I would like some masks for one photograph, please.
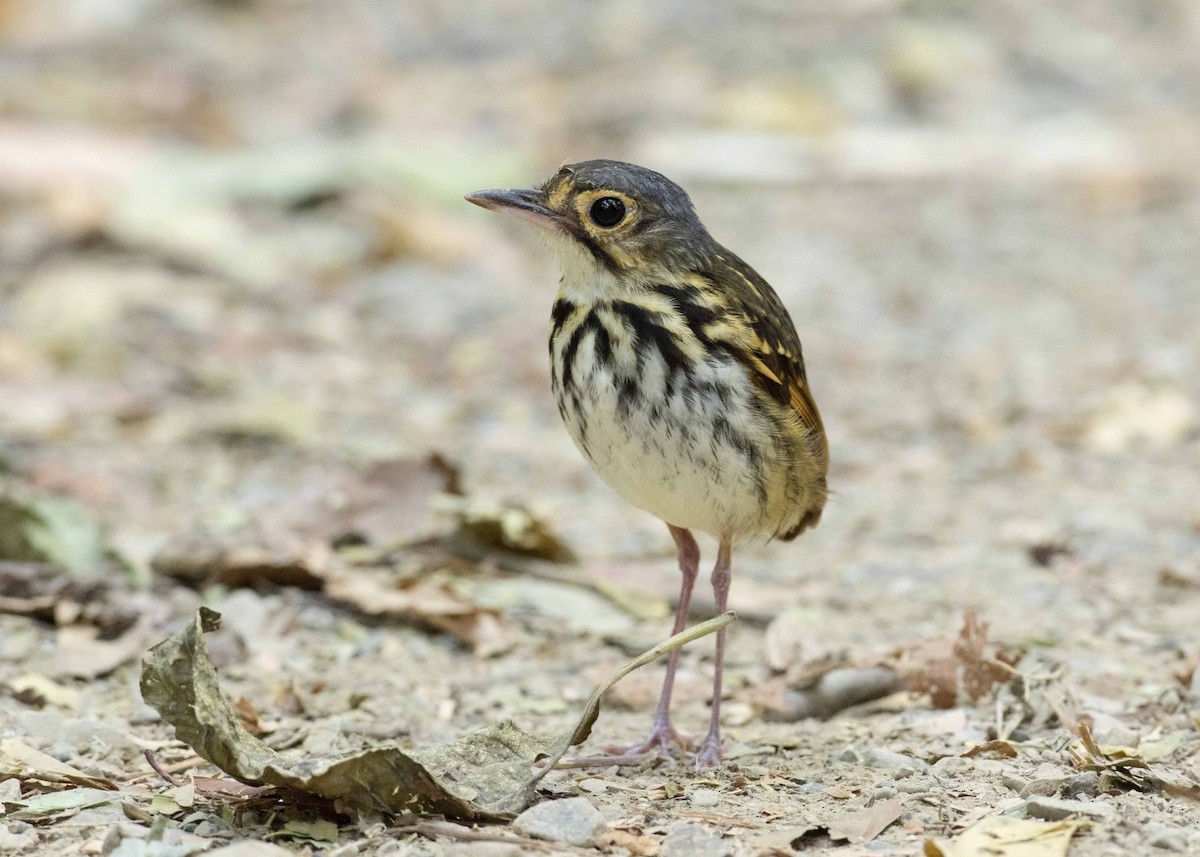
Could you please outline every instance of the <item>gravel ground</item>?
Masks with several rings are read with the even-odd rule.
[[[379,854],[976,854],[968,832],[986,820],[1084,821],[1056,851],[1004,850],[1005,856],[1200,852],[1200,806],[1183,794],[1200,778],[1200,151],[1200,16],[1189,3],[1057,3],[813,2],[513,4],[140,0],[106,10],[70,0],[0,2],[0,427],[1,526],[24,534],[34,513],[70,548],[37,566],[1,536],[0,710],[0,853],[175,855],[268,835],[284,853]],[[791,545],[752,545],[735,556],[724,768],[698,774],[675,762],[563,768],[546,777],[536,815],[475,831],[436,820],[353,818],[312,800],[181,793],[148,767],[146,749],[179,774],[213,775],[138,696],[138,657],[207,604],[225,617],[210,646],[226,692],[269,745],[303,756],[380,745],[429,746],[508,718],[538,737],[568,730],[594,686],[665,634],[677,579],[666,529],[603,487],[568,441],[550,397],[544,335],[557,271],[531,236],[460,201],[466,190],[537,182],[564,161],[600,156],[638,160],[684,183],[711,231],[772,281],[794,316],[832,444],[832,500],[820,527]],[[426,512],[433,485],[461,489],[469,517],[541,522],[535,555],[562,539],[575,564],[444,539],[438,557],[388,545],[454,526]],[[661,676],[650,666],[615,689],[581,755],[645,731]],[[676,708],[679,727],[700,733],[707,722],[711,643],[684,650]],[[30,750],[121,788],[119,801],[85,793],[79,782],[4,776]],[[384,571],[423,596],[388,608],[363,580]],[[433,450],[458,468],[458,487],[422,461]],[[822,687],[833,695],[825,719],[800,716]],[[851,698],[882,671],[894,681],[864,702]],[[959,641],[965,614],[988,626]],[[1083,750],[1079,723],[1095,737],[1100,756]],[[372,483],[374,461],[400,462]]]

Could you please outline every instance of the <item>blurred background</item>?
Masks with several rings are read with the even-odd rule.
[[[1000,0],[985,4],[939,0],[672,2],[417,2],[413,0],[0,0],[0,463],[14,481],[77,500],[105,525],[114,549],[142,572],[165,540],[194,528],[233,532],[328,465],[439,451],[461,465],[470,490],[531,504],[589,561],[670,556],[665,530],[595,480],[559,425],[549,392],[545,337],[557,270],[532,235],[463,203],[461,194],[481,187],[534,185],[564,162],[602,156],[637,161],[689,188],[709,229],[773,283],[793,313],[832,441],[834,500],[821,528],[794,546],[760,549],[748,572],[913,593],[931,584],[948,605],[979,601],[1047,544],[1135,589],[1167,562],[1194,562],[1200,550],[1197,413],[1200,390],[1200,7],[1187,0]],[[1033,603],[1057,598],[1034,586]]]
[[[424,747],[507,717],[542,736],[570,727],[592,687],[665,633],[678,578],[667,529],[601,485],[572,445],[551,402],[546,341],[558,270],[531,232],[463,201],[476,188],[533,186],[571,160],[624,158],[661,171],[688,188],[709,230],[774,284],[794,318],[832,447],[831,500],[820,527],[790,545],[750,545],[736,555],[724,714],[729,755],[745,777],[706,804],[665,797],[662,768],[604,775],[625,783],[587,791],[609,816],[660,837],[679,818],[754,829],[801,812],[835,818],[859,798],[905,797],[912,814],[883,837],[914,854],[921,831],[944,836],[1044,784],[1076,782],[1067,729],[1087,717],[1098,742],[1200,775],[1200,477],[1200,5],[1192,0],[615,0],[0,0],[0,729],[94,776],[155,784],[142,752],[152,745],[178,773],[198,764],[137,693],[140,657],[205,602],[225,615],[209,648],[247,729],[307,756],[395,741]],[[1198,845],[1189,803],[1126,793],[1072,854],[1142,853],[1157,824],[1180,853]],[[123,807],[112,803],[57,826],[0,827],[0,847],[110,852]],[[645,669],[611,694],[596,741],[643,735],[662,673]],[[707,723],[711,645],[685,651],[674,702],[683,732]],[[808,708],[804,695],[835,666],[883,664],[887,681]],[[883,747],[898,780],[971,746],[998,756],[896,784],[870,753]],[[804,719],[901,686],[919,691],[829,720]],[[958,682],[1006,655],[1027,652],[965,695]],[[274,811],[236,823],[256,836],[282,824]],[[177,823],[200,833],[197,813],[175,806]],[[569,772],[552,772],[557,795],[572,793]],[[974,745],[997,736],[1020,743],[995,750]],[[701,584],[693,619],[713,608]],[[206,829],[229,830],[224,808]]]

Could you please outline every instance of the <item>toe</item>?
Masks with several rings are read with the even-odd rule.
[[[693,766],[697,769],[705,769],[719,766],[721,762],[721,751],[719,743],[707,742],[693,759]]]

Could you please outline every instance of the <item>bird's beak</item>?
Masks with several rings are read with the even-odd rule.
[[[488,189],[470,193],[465,196],[466,200],[483,208],[512,216],[543,228],[552,228],[562,225],[564,221],[563,217],[545,205],[545,196],[540,190],[528,189]]]

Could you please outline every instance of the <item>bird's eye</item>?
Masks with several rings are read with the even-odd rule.
[[[614,227],[624,219],[626,212],[626,206],[621,200],[615,197],[603,197],[594,201],[589,210],[589,216],[599,227],[610,228]]]

